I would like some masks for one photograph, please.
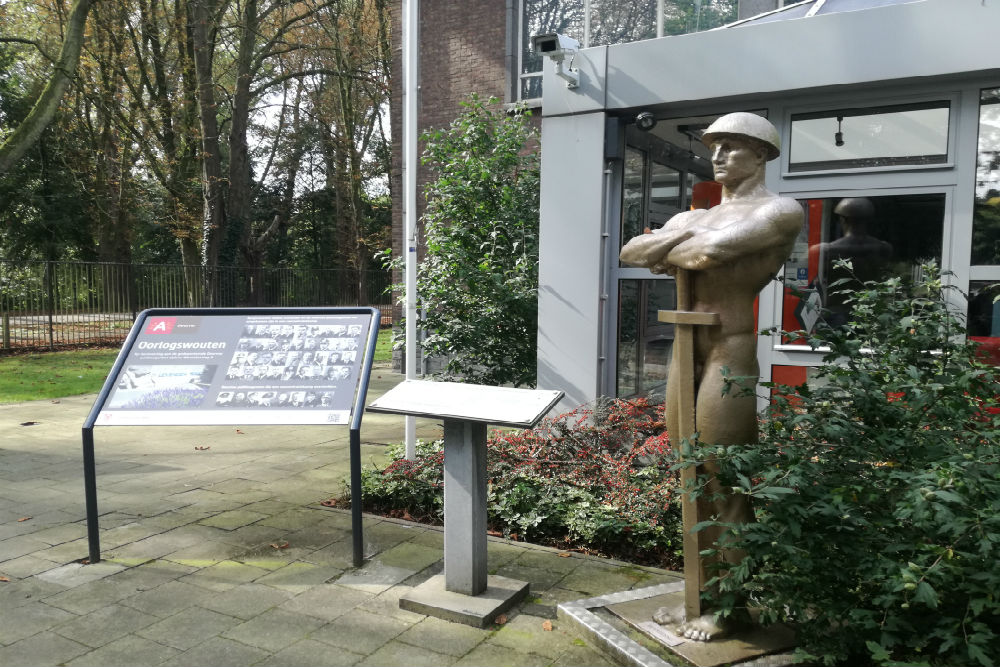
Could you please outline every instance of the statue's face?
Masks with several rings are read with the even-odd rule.
[[[727,136],[723,135],[711,143],[712,158],[715,180],[730,188],[735,187],[747,179],[759,173],[765,162],[764,157],[752,143],[738,136]]]

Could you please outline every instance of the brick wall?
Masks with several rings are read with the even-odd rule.
[[[448,125],[461,111],[460,103],[475,91],[481,98],[496,97],[505,103],[506,79],[507,2],[503,0],[420,0],[420,91],[417,114],[419,131]],[[401,3],[394,3],[392,25],[393,52],[390,105],[393,165],[391,171],[393,254],[398,257],[403,249],[402,203],[402,50]],[[427,181],[427,170],[418,166],[417,203],[419,213],[424,209],[423,186]],[[398,307],[393,316],[397,321],[401,313]],[[402,275],[396,275],[393,282],[402,282]]]

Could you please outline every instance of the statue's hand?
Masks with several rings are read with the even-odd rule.
[[[687,240],[698,232],[693,228],[674,228],[668,222],[668,226],[651,234],[644,234],[634,237],[625,244],[620,253],[621,262],[634,266],[641,266],[650,268],[662,264],[666,257],[675,246]]]
[[[677,268],[675,265],[669,263],[664,259],[663,259],[648,268],[653,274],[662,275],[675,275]]]

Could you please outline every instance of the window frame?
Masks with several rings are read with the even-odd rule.
[[[791,192],[783,191],[780,196],[792,198],[798,201],[812,199],[834,199],[852,197],[871,197],[939,194],[944,196],[940,262],[942,269],[947,270],[952,263],[952,246],[955,234],[954,225],[954,206],[956,199],[956,185],[923,185],[908,187],[893,187],[864,189],[854,188],[841,190],[833,188],[828,189],[816,188],[808,190]],[[819,357],[828,352],[829,348],[812,349],[808,345],[783,343],[780,334],[772,333],[767,336],[770,361],[770,365],[817,365]],[[785,264],[776,275],[776,293],[769,307],[770,321],[780,327],[784,314]],[[955,275],[944,276],[945,283],[962,286]],[[818,358],[816,363],[801,363],[812,357]]]
[[[949,171],[955,168],[958,137],[958,117],[961,113],[961,95],[959,91],[951,91],[899,97],[893,96],[859,96],[838,104],[823,103],[805,106],[787,107],[783,115],[784,129],[781,143],[790,150],[783,150],[780,160],[781,179],[786,180],[866,174],[887,174],[896,172],[935,171]],[[930,164],[899,164],[891,165],[848,167],[813,170],[792,171],[791,164],[792,124],[795,116],[810,115],[827,113],[835,117],[838,110],[878,109],[935,103],[948,102],[947,154],[944,161]]]

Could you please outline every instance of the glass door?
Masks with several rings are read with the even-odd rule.
[[[634,236],[661,228],[671,217],[690,207],[694,185],[712,177],[706,151],[696,136],[683,134],[691,119],[663,122],[653,131],[644,132],[627,125],[622,181],[621,219],[618,228],[618,250]],[[651,274],[647,269],[628,267],[619,263],[616,256],[613,261],[618,296],[615,362],[615,394],[620,397],[646,396],[663,400],[674,334],[673,325],[658,322],[658,311],[675,308],[676,301],[673,278]]]

